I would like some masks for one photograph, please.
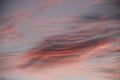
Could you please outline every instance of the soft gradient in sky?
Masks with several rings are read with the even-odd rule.
[[[120,66],[119,60],[120,54],[120,20],[120,15],[119,6],[120,2],[117,0],[5,0],[1,1],[5,5],[1,5],[0,24],[0,80],[11,80],[9,79],[18,80],[120,80],[120,70],[119,66]]]

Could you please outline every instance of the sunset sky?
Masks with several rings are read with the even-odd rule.
[[[120,53],[120,20],[120,15],[119,6],[120,2],[117,0],[1,0],[0,7],[1,12],[0,17],[0,80],[11,80],[69,80],[120,80],[120,68],[117,67],[120,65],[119,61]]]

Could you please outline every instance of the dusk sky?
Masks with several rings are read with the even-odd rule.
[[[120,10],[119,12],[120,6],[120,0],[0,0],[0,8],[1,12],[0,17],[0,80],[119,80],[120,78],[120,47]]]

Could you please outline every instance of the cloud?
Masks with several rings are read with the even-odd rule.
[[[117,14],[118,8],[116,10],[112,7],[109,12],[103,12],[99,14],[99,9],[98,12],[93,10],[93,14],[92,12],[88,15],[89,14],[81,15],[76,18],[52,18],[50,22],[49,19],[41,20],[40,23],[57,24],[73,22],[75,25],[72,30],[67,33],[63,33],[54,35],[48,36],[44,39],[35,47],[27,51],[24,55],[10,56],[2,56],[0,57],[1,61],[6,61],[6,63],[10,63],[11,64],[7,64],[5,67],[2,65],[0,65],[1,69],[0,70],[10,71],[11,69],[14,70],[19,70],[23,71],[29,69],[35,71],[39,71],[47,69],[50,67],[52,71],[53,70],[51,67],[65,66],[67,65],[71,66],[75,63],[77,63],[75,66],[75,70],[72,68],[66,70],[60,69],[55,69],[57,72],[61,70],[61,74],[66,75],[68,75],[78,73],[81,71],[85,71],[88,72],[93,70],[97,71],[98,70],[95,75],[98,73],[101,75],[115,79],[119,79],[119,59],[120,53],[119,55],[120,49],[120,41],[119,35],[120,31],[120,27],[118,23],[119,19],[118,12]],[[42,8],[38,8],[38,6],[29,10],[21,12],[21,13],[16,16],[13,17],[13,20],[10,19],[10,25],[13,25],[12,21],[16,20],[15,23],[23,21],[28,19],[34,17],[34,15],[47,9],[59,3],[61,3],[61,0],[52,0],[44,2],[42,2],[43,7]],[[9,27],[2,27],[0,33],[3,34],[9,34],[13,32],[16,32],[16,27],[18,26],[11,26]],[[47,30],[59,31],[61,29],[59,28],[51,28]],[[78,68],[79,67],[81,67],[82,65],[82,69]],[[36,31],[39,28],[35,28]],[[43,30],[39,29],[38,32],[41,30],[41,31]],[[84,23],[81,23],[81,19],[82,21]],[[6,66],[8,68],[5,70]],[[35,25],[37,24],[33,22]],[[38,40],[33,40],[36,41]]]
[[[23,11],[22,9],[22,12],[18,13],[12,17],[14,19],[18,21],[26,20],[27,19],[32,18],[37,14],[49,9],[49,8],[53,7],[53,6],[63,2],[65,0],[56,0],[58,1],[54,0],[48,0],[44,1],[40,2],[42,1],[38,2],[36,2],[32,3],[30,8],[26,10]]]

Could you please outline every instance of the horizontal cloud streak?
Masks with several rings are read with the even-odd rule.
[[[20,13],[12,16],[5,19],[2,19],[0,23],[1,27],[0,28],[0,39],[1,43],[0,48],[0,73],[8,72],[13,71],[13,72],[17,70],[20,71],[26,72],[30,70],[32,72],[28,74],[34,74],[33,71],[36,73],[38,72],[39,75],[43,75],[40,72],[44,71],[49,68],[51,73],[55,71],[64,75],[78,74],[80,73],[84,74],[84,72],[88,72],[90,75],[92,71],[94,73],[93,77],[98,76],[103,76],[111,79],[116,80],[120,79],[120,67],[119,69],[120,62],[119,64],[120,58],[120,23],[119,18],[120,20],[119,14],[120,16],[119,9],[119,2],[113,4],[106,1],[105,3],[101,1],[97,0],[97,2],[90,4],[90,8],[87,8],[91,10],[89,10],[83,14],[79,14],[65,17],[61,17],[62,13],[62,11],[60,16],[58,17],[54,17],[54,15],[48,17],[48,16],[51,12],[49,14],[49,9],[55,8],[54,6],[60,3],[64,3],[64,0],[47,0],[38,2],[36,2],[30,5],[32,6],[27,10],[20,11]],[[65,6],[69,7],[67,5],[73,4],[73,6],[68,8],[76,7],[76,2],[72,4],[72,1],[67,0],[64,5],[59,5],[59,7],[61,6]],[[43,14],[43,12],[48,10],[48,15],[43,16],[36,18],[38,15],[36,14]],[[70,69],[56,69],[59,67],[66,67]],[[27,51],[23,51],[24,48]],[[33,44],[36,43],[35,47]],[[45,72],[45,77],[47,76]],[[30,20],[31,26],[29,23]],[[23,22],[25,21],[26,23]]]

